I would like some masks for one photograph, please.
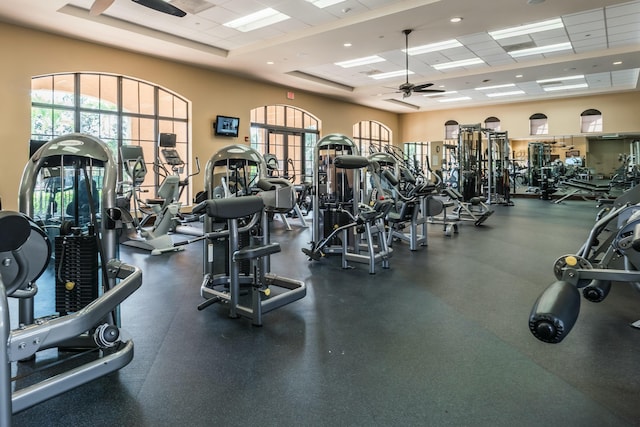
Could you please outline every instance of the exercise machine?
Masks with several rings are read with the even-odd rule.
[[[0,243],[0,338],[6,345],[0,352],[0,425],[9,426],[13,414],[126,366],[133,359],[133,341],[121,327],[119,305],[142,284],[142,275],[139,269],[117,260],[116,229],[121,215],[115,205],[117,167],[106,144],[94,137],[83,134],[69,134],[54,139],[43,145],[30,159],[24,170],[19,191],[19,212],[0,211],[0,228],[3,238]],[[55,295],[45,295],[46,300],[55,300],[55,312],[36,318],[34,300],[48,291],[39,289],[36,281],[53,277]],[[17,328],[11,330],[8,298],[18,299]],[[11,377],[11,368],[14,363],[17,371],[37,371],[35,378]],[[54,177],[60,184],[52,200],[45,181]],[[57,356],[43,350],[58,348]]]
[[[341,254],[343,269],[350,268],[349,262],[364,263],[369,265],[369,274],[375,274],[375,264],[381,264],[382,268],[389,268],[389,260],[393,251],[388,244],[385,232],[385,225],[384,221],[393,205],[391,198],[386,197],[379,178],[380,174],[379,165],[365,157],[348,154],[336,156],[332,156],[330,163],[337,172],[335,176],[344,175],[350,175],[354,182],[358,183],[363,170],[367,170],[372,182],[372,188],[366,192],[367,196],[360,195],[365,193],[366,187],[358,185],[358,190],[353,193],[357,198],[351,198],[346,204],[339,203],[331,204],[323,200],[325,209],[324,216],[329,210],[331,217],[337,219],[340,223],[334,223],[331,231],[318,242],[312,242],[311,248],[303,248],[302,252],[311,260],[321,260],[327,253]],[[348,180],[342,176],[343,183]],[[352,212],[353,205],[357,211]]]
[[[334,229],[352,223],[352,218],[357,217],[358,204],[354,202],[354,197],[359,197],[361,180],[360,173],[361,167],[346,170],[335,166],[336,157],[346,155],[359,156],[359,150],[353,141],[345,135],[339,134],[329,134],[318,140],[314,148],[314,165],[312,215],[312,253],[318,247],[320,242],[324,240],[322,254],[340,254],[343,250],[342,234],[334,233]]]
[[[303,183],[299,185],[294,185],[295,177],[295,166],[293,160],[287,159],[288,169],[292,171],[292,176],[281,176],[279,162],[276,156],[268,153],[263,155],[267,169],[267,177],[263,179],[261,186],[268,190],[274,190],[278,187],[282,188],[286,188],[291,185],[295,198],[293,200],[293,207],[287,211],[285,206],[272,211],[273,214],[280,218],[288,231],[293,230],[287,217],[294,217],[299,219],[301,228],[308,228],[306,221],[305,216],[302,212],[300,205],[301,200],[307,197],[308,193],[308,188],[307,184]],[[271,183],[267,187],[264,184],[265,181]]]
[[[137,233],[122,243],[125,245],[149,251],[153,255],[183,250],[183,245],[175,245],[171,233],[178,233],[197,236],[202,234],[201,230],[192,231],[192,227],[183,227],[184,218],[181,209],[180,198],[191,177],[200,173],[199,160],[196,158],[197,170],[191,174],[187,174],[183,180],[180,174],[185,164],[175,147],[175,143],[166,142],[166,136],[174,134],[161,134],[160,143],[160,150],[165,162],[158,161],[153,167],[163,179],[155,198],[148,198],[143,201],[140,196],[142,186],[146,178],[148,172],[144,156],[143,147],[136,145],[123,145],[120,149],[123,168],[130,181],[126,183],[131,190],[126,198],[133,199],[133,214],[132,221]],[[146,226],[153,219],[152,227]],[[165,163],[170,166],[171,172],[166,168]]]
[[[388,198],[393,199],[393,204],[386,218],[387,224],[387,245],[392,247],[394,239],[407,242],[411,251],[415,251],[421,246],[427,246],[427,230],[428,218],[442,212],[442,202],[431,197],[435,190],[435,186],[417,169],[411,170],[400,160],[400,156],[389,154],[392,149],[387,149],[387,153],[378,152],[369,156],[370,162],[375,162],[379,167],[379,174],[382,185]],[[408,232],[403,231],[408,228]],[[417,177],[414,173],[418,173]]]
[[[210,199],[201,203],[194,208],[194,212],[205,214],[205,222],[207,226],[204,243],[204,278],[200,288],[202,297],[207,299],[197,307],[201,310],[215,303],[224,303],[229,305],[229,317],[236,318],[241,316],[251,319],[253,325],[261,326],[263,322],[262,318],[264,314],[302,298],[306,295],[306,285],[301,281],[276,275],[270,272],[270,256],[281,251],[280,245],[269,241],[268,229],[269,225],[262,198],[253,194],[242,197]],[[226,227],[213,226],[221,220],[226,222]]]
[[[619,196],[598,218],[583,244],[576,253],[561,256],[554,262],[553,269],[556,281],[544,290],[533,305],[529,318],[529,328],[532,334],[541,341],[549,343],[559,343],[565,338],[577,321],[580,309],[580,289],[585,300],[597,303],[603,301],[608,295],[612,287],[612,282],[627,283],[640,292],[640,204],[640,186],[636,186]],[[640,327],[640,322],[635,322],[633,326]]]

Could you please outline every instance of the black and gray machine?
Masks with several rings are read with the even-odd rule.
[[[392,200],[385,197],[376,171],[379,165],[365,157],[358,155],[358,150],[353,141],[342,134],[331,134],[320,139],[316,145],[315,156],[313,219],[313,240],[310,248],[303,248],[302,252],[311,260],[319,260],[328,254],[341,254],[342,268],[350,268],[349,262],[368,264],[370,274],[375,274],[375,268],[378,263],[384,268],[388,268],[392,250],[387,243],[384,220],[392,207]],[[367,171],[373,182],[368,192],[362,181]]]
[[[121,215],[115,205],[116,193],[117,167],[106,144],[94,137],[82,134],[69,134],[52,140],[42,146],[30,159],[24,171],[19,192],[19,212],[0,211],[0,258],[0,339],[7,345],[0,353],[0,425],[9,426],[13,414],[126,366],[133,359],[133,341],[121,327],[119,305],[142,284],[142,275],[139,269],[118,260],[116,230]],[[8,298],[17,299],[17,328],[11,330]],[[35,378],[25,378],[21,370],[38,373]],[[46,279],[51,279],[54,287],[37,285]],[[15,379],[10,376],[13,365],[19,373]],[[36,318],[36,310],[47,311]],[[45,351],[56,347],[57,354]]]
[[[280,244],[270,242],[269,221],[269,212],[290,211],[296,198],[291,183],[280,178],[274,180],[267,177],[265,160],[258,152],[249,146],[231,145],[220,150],[212,156],[206,166],[205,189],[210,198],[196,206],[193,212],[204,216],[203,265],[203,281],[200,289],[205,301],[197,307],[201,310],[215,303],[223,303],[229,305],[229,317],[234,318],[242,316],[251,319],[253,325],[262,326],[264,314],[302,298],[307,294],[305,282],[273,274],[271,270],[270,256],[281,251]]]
[[[612,283],[627,283],[640,292],[640,204],[640,185],[628,190],[598,214],[597,220],[584,243],[575,254],[563,255],[556,260],[553,266],[553,271],[557,280],[544,290],[534,304],[529,317],[529,328],[532,334],[541,341],[549,343],[559,343],[567,336],[577,321],[580,309],[581,293],[586,300],[596,303],[603,301],[608,295],[612,287]],[[640,320],[631,325],[640,328]]]

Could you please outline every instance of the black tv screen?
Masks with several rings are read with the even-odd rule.
[[[158,141],[158,145],[161,147],[169,147],[171,148],[176,147],[176,134],[172,133],[160,133],[159,136]]]
[[[239,122],[239,118],[235,117],[231,117],[218,115],[216,118],[215,127],[214,125],[215,135],[224,136],[238,137]]]

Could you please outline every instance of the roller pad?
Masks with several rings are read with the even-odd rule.
[[[369,164],[368,158],[362,156],[350,155],[342,155],[335,158],[334,162],[335,168],[348,169],[358,169],[367,167]]]
[[[529,320],[529,326],[530,330],[535,337],[543,342],[552,343],[560,343],[570,331],[576,322],[580,308],[580,295],[578,289],[571,284],[565,281],[557,281],[548,287],[538,298],[532,309]]]
[[[11,211],[2,211],[0,214],[0,230],[2,234],[2,239],[0,239],[0,252],[5,252],[19,249],[27,240],[31,233],[31,227],[26,217],[19,213]]]

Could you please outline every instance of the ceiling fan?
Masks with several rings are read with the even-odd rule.
[[[136,3],[155,10],[164,13],[179,17],[184,17],[187,13],[164,0],[131,0]],[[101,14],[113,4],[115,0],[95,0],[90,9],[90,14],[95,16]]]
[[[404,29],[403,32],[405,36],[405,55],[406,59],[405,63],[406,79],[405,83],[401,84],[398,89],[397,93],[402,93],[404,98],[410,97],[414,93],[439,93],[444,92],[444,90],[434,89],[429,89],[429,87],[433,86],[433,83],[427,83],[423,84],[415,85],[409,82],[409,68],[408,37],[412,30],[410,29]]]

